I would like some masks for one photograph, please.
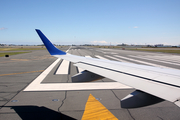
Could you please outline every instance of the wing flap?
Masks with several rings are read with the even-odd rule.
[[[77,63],[74,65],[80,67],[89,71],[100,75],[105,77],[119,82],[137,89],[161,98],[169,101],[174,102],[178,99],[180,98],[179,92],[180,94],[180,90],[178,87],[172,86],[168,84],[164,84],[161,82],[156,81],[146,78],[136,76],[128,74],[118,71],[117,71],[111,67],[111,69],[100,66],[95,65],[93,64]],[[123,67],[119,65],[118,65],[115,67]]]
[[[178,101],[174,102],[176,105],[180,107],[180,100],[176,100]]]
[[[121,99],[121,107],[124,108],[135,108],[142,107],[158,103],[164,101],[164,100],[160,98],[144,92],[137,90],[127,96],[125,98]]]

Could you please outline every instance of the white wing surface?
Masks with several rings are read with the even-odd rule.
[[[67,60],[73,62],[75,66],[79,67],[91,73],[98,75],[102,77],[105,77],[119,82],[131,87],[135,88],[138,92],[135,92],[128,96],[121,101],[128,100],[133,96],[137,98],[139,100],[151,101],[151,99],[160,102],[158,101],[167,100],[173,102],[177,105],[180,106],[180,101],[179,103],[180,95],[180,70],[155,67],[148,66],[129,63],[120,62],[100,59],[83,57],[69,54],[62,51],[56,48],[44,35],[40,30],[36,30],[38,34],[48,50],[50,54],[56,57]],[[143,104],[145,105],[134,106],[136,107],[141,107],[146,105],[146,103]],[[148,105],[153,104],[158,102],[156,102],[147,104]],[[139,95],[136,94],[138,93]]]

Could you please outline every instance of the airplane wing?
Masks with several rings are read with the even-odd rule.
[[[84,69],[85,71],[81,73],[74,76],[75,81],[83,81],[82,78],[91,74],[96,75],[96,77],[89,80],[90,81],[97,79],[100,79],[104,77],[108,78],[134,88],[137,90],[127,96],[121,100],[121,106],[125,108],[134,108],[141,107],[153,104],[160,102],[164,100],[167,100],[174,103],[178,106],[180,107],[180,70],[155,67],[130,63],[119,62],[115,61],[98,59],[94,58],[88,58],[80,56],[72,55],[58,49],[54,46],[40,30],[36,29],[37,32],[47,49],[52,56],[63,59],[73,62],[75,66],[79,67]]]

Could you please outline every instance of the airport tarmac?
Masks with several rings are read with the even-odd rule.
[[[170,102],[166,101],[153,105],[145,107],[132,109],[127,109],[121,108],[120,100],[135,90],[128,86],[124,86],[112,80],[106,78],[96,81],[88,83],[72,83],[71,78],[74,75],[82,71],[83,70],[72,65],[73,63],[52,57],[46,50],[37,50],[29,53],[21,54],[8,57],[0,57],[0,120],[38,120],[60,120],[87,119],[91,116],[99,116],[104,117],[101,119],[110,119],[105,114],[113,115],[112,119],[127,120],[176,120],[180,119],[180,108]],[[124,62],[134,63],[153,66],[163,67],[167,68],[180,69],[180,55],[175,54],[132,51],[117,49],[88,48],[87,48],[74,46],[67,52],[76,55],[101,59],[106,59]],[[98,107],[85,108],[89,106],[93,106],[93,102],[88,102],[90,98],[92,100],[94,95],[96,104],[101,104],[107,108],[106,112],[99,110]],[[63,48],[64,52],[68,50],[68,48]],[[86,113],[90,112],[88,118]]]

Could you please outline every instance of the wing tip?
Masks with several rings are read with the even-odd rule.
[[[48,39],[41,31],[42,30],[36,29],[35,29],[42,41],[51,55],[64,55],[67,53],[65,52],[60,50],[53,45]]]

